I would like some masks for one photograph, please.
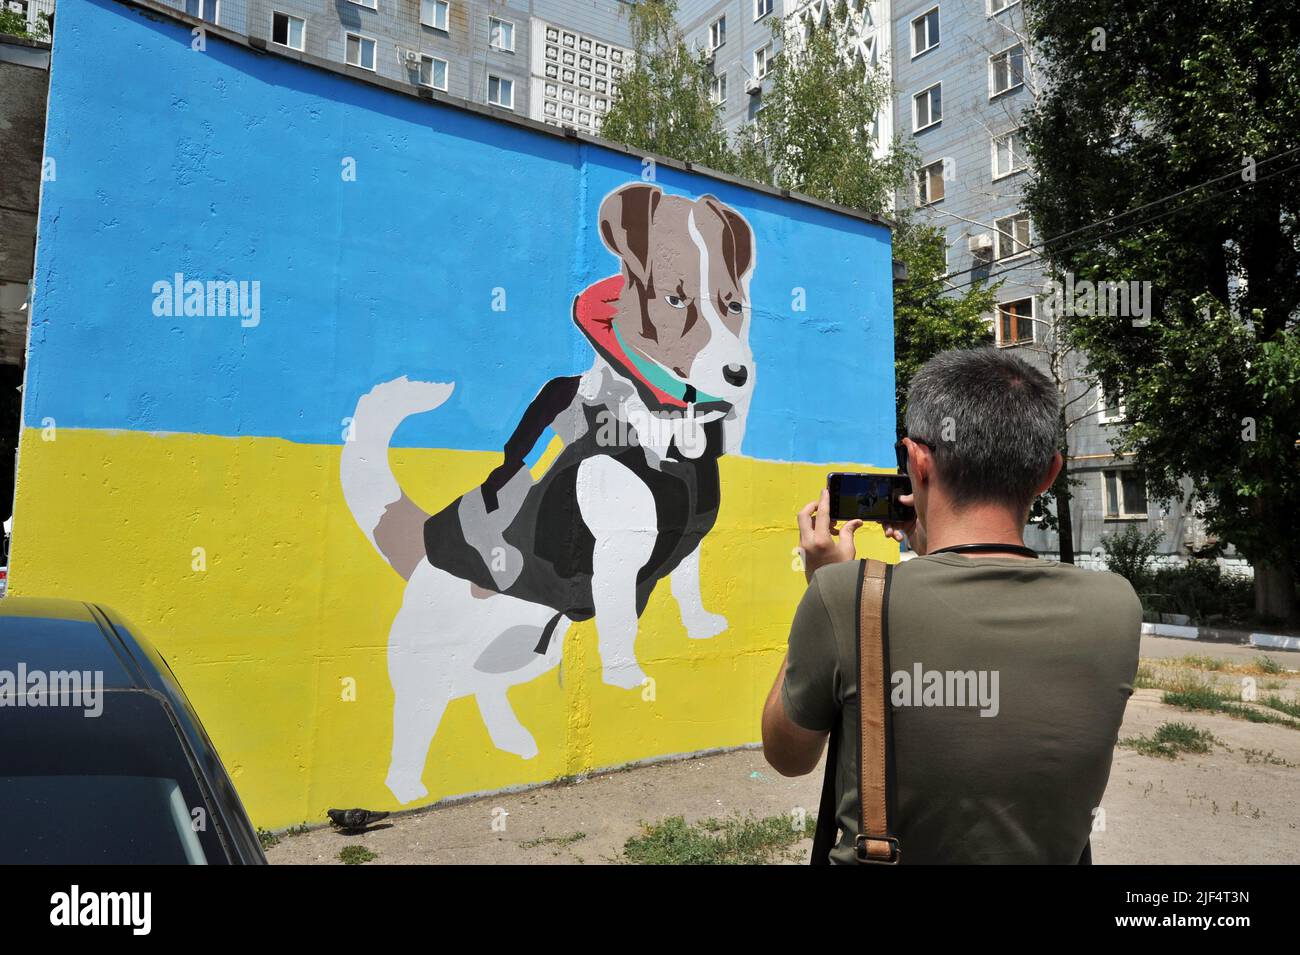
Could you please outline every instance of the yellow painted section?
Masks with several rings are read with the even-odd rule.
[[[386,641],[405,583],[372,548],[351,518],[338,482],[340,447],[297,444],[278,439],[60,430],[52,441],[31,427],[22,433],[10,583],[12,594],[68,597],[107,604],[125,614],[171,663],[229,770],[256,825],[269,828],[323,820],[326,807],[400,808],[384,784],[392,736]],[[529,760],[494,749],[471,697],[452,701],[432,745],[423,778],[430,794],[421,805],[451,796],[529,784],[658,756],[758,741],[760,708],[780,663],[793,611],[805,585],[796,554],[795,512],[820,492],[829,470],[863,469],[850,463],[816,466],[723,457],[720,518],[703,544],[701,576],[706,609],[726,615],[730,629],[710,640],[687,639],[665,579],[641,619],[635,651],[655,690],[619,690],[602,684],[594,621],[570,628],[561,667],[509,692],[516,714],[537,740],[541,755]],[[500,454],[446,450],[393,449],[394,473],[415,502],[433,512],[482,481]],[[897,547],[870,524],[858,533],[859,555],[897,560]]]

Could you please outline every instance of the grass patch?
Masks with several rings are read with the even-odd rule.
[[[1262,655],[1257,657],[1254,662],[1255,667],[1260,673],[1274,675],[1284,673],[1284,669],[1281,664],[1271,658]]]
[[[1174,759],[1185,753],[1207,753],[1218,740],[1208,731],[1180,722],[1167,722],[1160,725],[1151,737],[1142,736],[1132,737],[1120,741],[1119,746],[1132,749],[1145,755]]]
[[[1285,714],[1292,717],[1300,718],[1300,704],[1292,701],[1285,700],[1275,694],[1258,701],[1262,705]]]
[[[279,844],[281,840],[280,836],[266,829],[258,828],[257,835],[262,849],[265,851]]]
[[[725,819],[706,819],[695,825],[688,825],[682,816],[671,817],[653,825],[643,823],[641,835],[628,839],[624,847],[625,857],[633,863],[651,865],[756,865],[793,859],[792,847],[813,831],[816,822],[811,815],[806,818],[806,831],[796,829],[790,816],[781,815],[758,819],[751,816],[734,815]]]
[[[1185,666],[1203,670],[1214,671],[1221,671],[1225,669],[1227,665],[1226,661],[1222,659],[1201,655],[1185,655],[1178,662]]]
[[[1134,679],[1134,685],[1135,689],[1146,689],[1161,688],[1156,673],[1153,667],[1146,663],[1140,663]]]
[[[522,848],[535,848],[548,845],[567,846],[586,838],[586,833],[579,831],[567,836],[547,836],[525,841],[520,844]]]
[[[378,855],[364,846],[355,844],[346,846],[340,850],[338,857],[341,862],[346,865],[358,865],[367,863],[377,859]]]

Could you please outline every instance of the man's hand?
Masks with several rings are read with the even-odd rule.
[[[860,520],[851,520],[837,530],[831,523],[829,493],[824,489],[819,500],[808,504],[798,512],[798,523],[800,535],[800,547],[803,552],[806,580],[811,581],[814,572],[822,566],[855,559],[856,551],[853,534],[864,522]]]
[[[906,542],[909,548],[919,556],[923,556],[927,553],[926,544],[926,536],[924,528],[914,517],[911,521],[900,524],[882,523],[882,529],[885,535],[901,543]],[[899,503],[910,506],[914,505],[914,495],[901,495],[898,499]]]

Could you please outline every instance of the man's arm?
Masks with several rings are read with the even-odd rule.
[[[820,759],[828,736],[829,730],[817,731],[806,729],[791,720],[786,713],[782,697],[788,662],[788,657],[783,662],[774,684],[767,697],[762,716],[762,736],[765,758],[776,771],[785,776],[799,776],[812,772]]]

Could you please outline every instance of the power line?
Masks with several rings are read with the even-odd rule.
[[[1284,174],[1300,167],[1300,162],[1273,171],[1252,181],[1244,181],[1228,189],[1200,198],[1194,202],[1179,206],[1135,223],[1120,226],[1096,238],[1110,237],[1145,226],[1172,215],[1189,210],[1206,202],[1225,197],[1245,186],[1252,186]],[[1135,209],[1081,228],[1027,248],[1026,253],[1030,256],[1026,260],[1006,267],[986,277],[975,278],[959,284],[948,285],[945,291],[958,291],[978,283],[990,281],[1008,273],[1041,262],[1044,256],[1033,250],[1044,248],[1047,244],[1115,219],[1152,206],[1191,190],[1183,190]],[[1057,255],[1091,244],[1095,239],[1091,238],[1055,250]],[[921,287],[919,291],[946,280],[949,276],[943,276]],[[975,267],[950,274],[959,275],[974,271]],[[1274,158],[1300,151],[1298,147]],[[1204,184],[1193,188],[1202,188]]]
[[[1085,224],[1027,247],[1026,251],[1031,253],[1072,236],[1134,214],[1232,177],[1240,176],[1240,170],[1234,170],[1209,180],[1157,198],[1143,204],[1108,217]],[[1300,152],[1299,146],[1265,158],[1254,165],[1256,169],[1270,162]],[[951,278],[975,271],[979,266],[948,273],[923,286],[922,290],[932,284],[938,284]],[[1243,185],[1250,185],[1273,177],[1284,169],[1252,181],[1244,181],[1231,189],[1214,195],[1226,195]],[[1063,251],[1068,251],[1087,243],[1080,243],[1068,247]],[[955,286],[950,290],[968,287],[971,283]],[[1003,271],[1010,271],[1029,263],[1023,263]],[[1291,165],[1285,169],[1297,168]],[[1152,219],[1143,221],[1156,221]]]

